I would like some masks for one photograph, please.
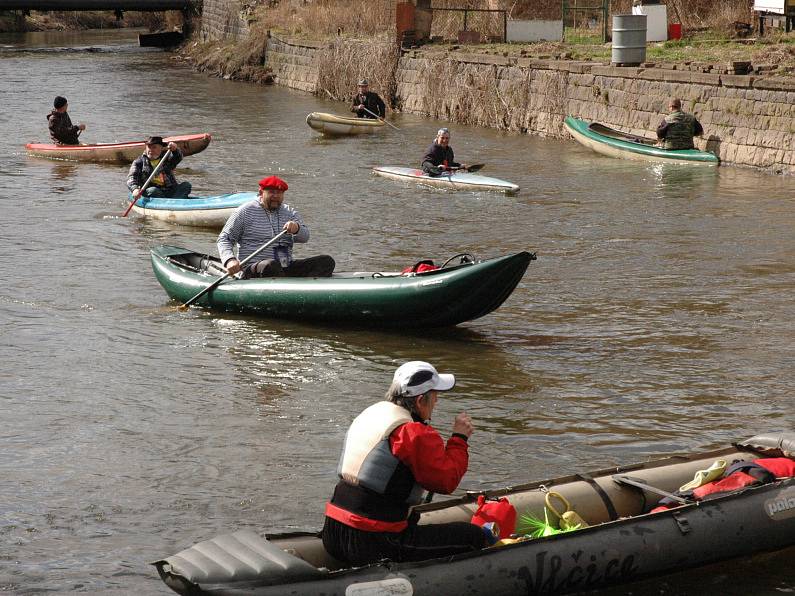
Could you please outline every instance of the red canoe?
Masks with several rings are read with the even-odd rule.
[[[44,143],[30,143],[25,146],[27,154],[32,156],[73,161],[98,162],[130,163],[144,152],[145,141],[133,141],[135,142],[76,145],[59,145]],[[211,140],[211,135],[207,133],[166,137],[164,141],[168,142],[172,141],[176,143],[184,155],[191,155],[203,151],[209,144]]]

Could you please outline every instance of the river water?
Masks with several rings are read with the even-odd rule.
[[[458,376],[458,387],[439,401],[433,423],[446,433],[456,412],[467,409],[476,424],[465,488],[496,486],[643,460],[658,454],[717,447],[762,431],[792,429],[795,378],[795,204],[792,180],[744,169],[647,165],[603,158],[571,142],[452,125],[452,144],[462,161],[488,163],[483,173],[514,181],[523,188],[518,196],[419,189],[370,175],[372,165],[414,165],[442,123],[404,114],[392,121],[403,130],[366,138],[323,140],[304,125],[308,111],[344,111],[346,106],[287,89],[227,81],[195,73],[171,55],[136,48],[133,31],[0,37],[0,193],[4,266],[0,275],[0,415],[0,590],[23,594],[45,591],[154,594],[167,592],[148,563],[222,532],[248,527],[264,533],[320,527],[345,429],[355,414],[382,396],[398,363],[423,358]],[[329,252],[342,270],[395,270],[427,257],[442,260],[464,250],[484,258],[528,249],[539,254],[516,291],[497,312],[454,329],[407,333],[315,326],[175,309],[151,274],[149,248],[162,242],[213,252],[216,233],[123,217],[126,167],[49,161],[25,156],[23,143],[47,138],[45,115],[56,94],[68,97],[73,121],[87,123],[84,142],[123,141],[154,134],[213,133],[209,149],[186,159],[177,174],[204,195],[254,189],[262,176],[275,173],[288,181],[287,202],[299,209],[312,230],[311,244],[299,248],[298,257]],[[791,550],[613,591],[617,594],[776,594],[795,591]]]

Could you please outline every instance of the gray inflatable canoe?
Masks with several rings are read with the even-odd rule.
[[[647,513],[660,498],[659,492],[672,492],[719,459],[727,462],[768,457],[795,457],[795,433],[761,435],[723,449],[553,479],[468,495],[419,507],[422,523],[470,520],[478,494],[507,497],[520,513],[542,518],[547,488],[564,496],[590,527],[477,552],[416,563],[385,562],[351,569],[328,556],[317,534],[288,534],[265,537],[247,529],[203,542],[170,557],[154,562],[163,581],[179,594],[232,594],[348,596],[470,594],[508,595],[521,594],[566,594],[616,585],[765,551],[773,551],[795,545],[795,478],[785,478],[681,505],[659,513]]]

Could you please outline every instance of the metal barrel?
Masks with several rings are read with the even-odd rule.
[[[612,56],[611,60],[613,64],[630,65],[638,65],[645,61],[646,53],[647,15],[613,15],[612,40]]]

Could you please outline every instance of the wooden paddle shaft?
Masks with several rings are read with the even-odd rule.
[[[179,307],[182,311],[187,308],[205,294],[215,288],[226,279],[232,275],[231,273],[226,273],[226,274],[201,291]],[[287,230],[284,230],[268,241],[247,257],[241,261],[239,263],[241,267],[258,254],[273,244],[283,236],[288,233]]]
[[[399,128],[393,125],[387,121],[383,118],[374,113],[365,107],[363,107],[364,110],[379,120],[383,122],[396,130],[400,130]]]

